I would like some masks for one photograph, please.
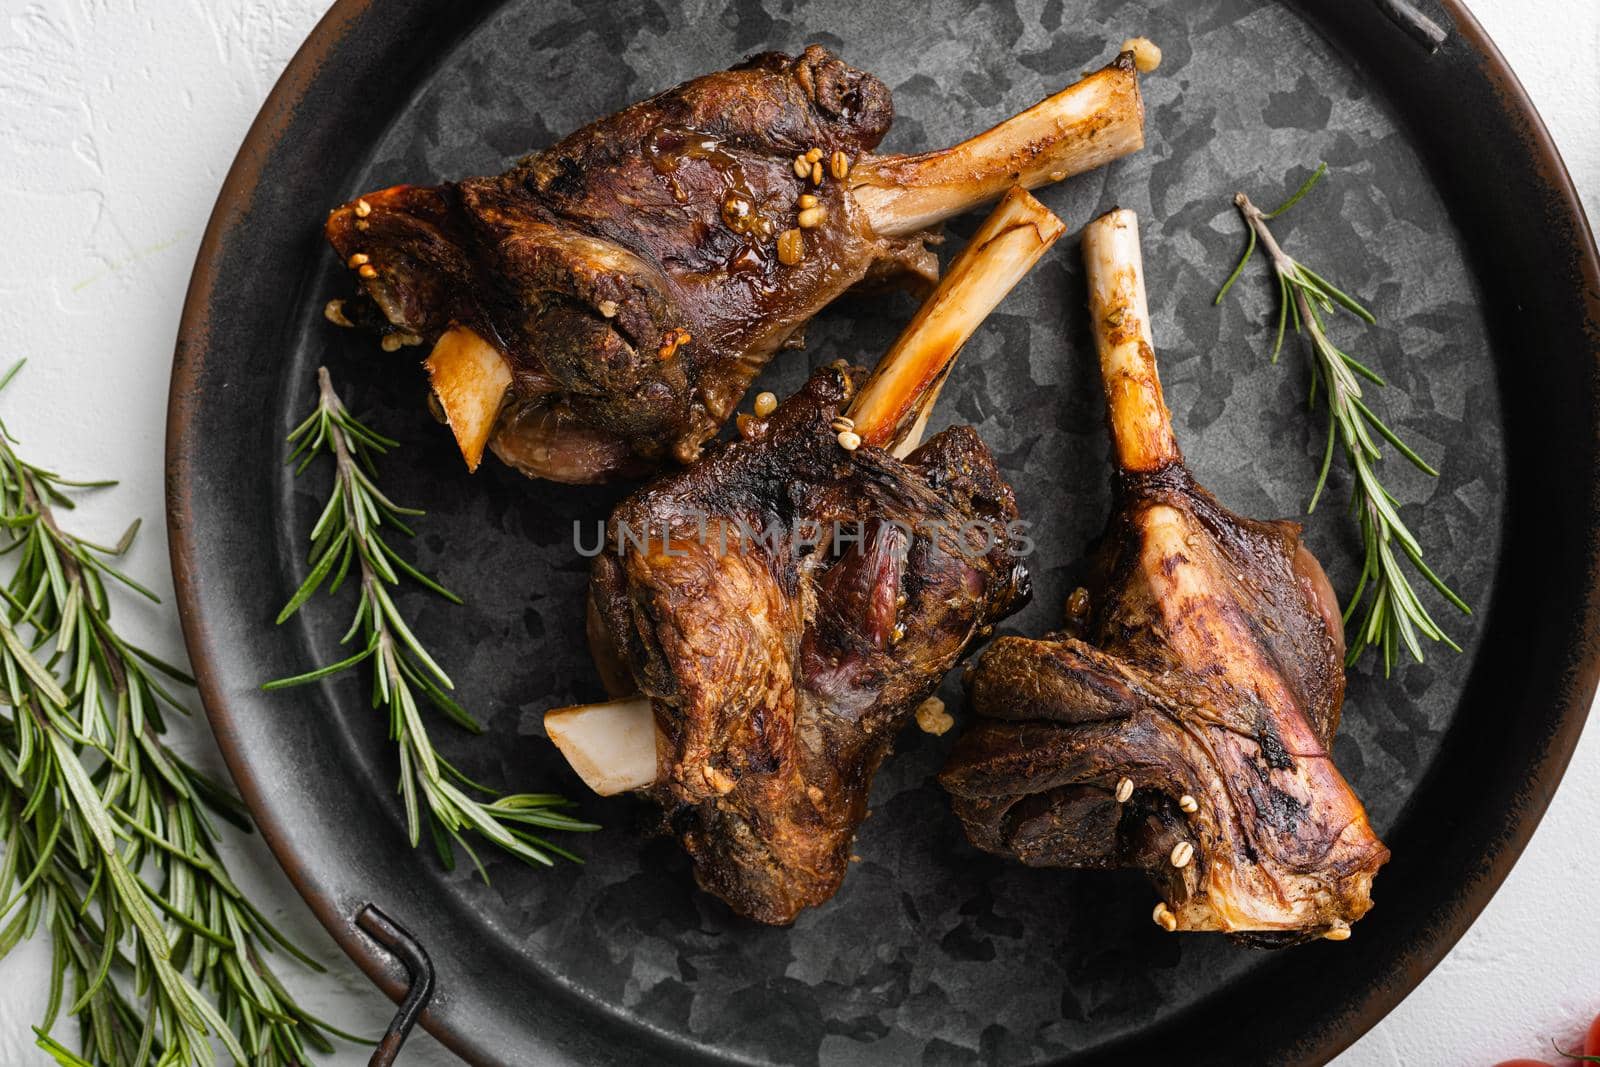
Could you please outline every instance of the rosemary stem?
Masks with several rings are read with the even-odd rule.
[[[325,505],[311,532],[311,562],[308,576],[277,617],[280,624],[300,610],[332,574],[329,592],[339,587],[354,556],[358,609],[342,641],[363,638],[363,650],[329,665],[264,685],[269,691],[317,681],[371,659],[372,706],[388,712],[390,737],[399,750],[399,787],[409,838],[417,846],[427,826],[447,866],[453,863],[452,846],[458,843],[483,873],[464,834],[476,833],[527,863],[549,865],[553,856],[576,857],[526,830],[529,825],[566,830],[590,830],[596,827],[551,809],[532,819],[523,808],[555,809],[569,804],[561,798],[522,794],[504,796],[470,781],[437,751],[421,712],[424,698],[462,727],[477,733],[478,724],[447,692],[454,684],[402,615],[391,591],[407,577],[456,604],[461,600],[400,556],[382,535],[386,527],[411,534],[402,517],[421,513],[395,504],[378,488],[375,458],[397,444],[353,417],[337,393],[326,368],[319,368],[317,402],[312,414],[290,434],[291,458],[299,475],[319,455],[332,456],[334,482]],[[457,788],[457,783],[491,796],[487,803]]]
[[[1327,170],[1323,164],[1282,207],[1263,213],[1242,190],[1233,199],[1250,237],[1246,251],[1216,297],[1220,303],[1257,247],[1264,249],[1277,283],[1279,298],[1277,338],[1271,355],[1275,363],[1287,325],[1308,338],[1312,361],[1310,404],[1318,403],[1318,383],[1329,422],[1326,447],[1308,510],[1314,510],[1325,486],[1336,439],[1352,471],[1352,510],[1357,514],[1365,548],[1361,577],[1343,613],[1347,627],[1364,601],[1365,607],[1348,644],[1347,662],[1353,664],[1368,647],[1378,649],[1387,675],[1401,647],[1419,661],[1423,660],[1418,634],[1456,649],[1455,643],[1439,628],[1418,599],[1399,561],[1402,555],[1450,603],[1466,613],[1471,609],[1423,562],[1419,543],[1398,515],[1398,503],[1379,480],[1374,465],[1381,457],[1379,441],[1387,441],[1422,472],[1437,477],[1438,471],[1409,446],[1366,404],[1358,374],[1380,388],[1384,377],[1335,346],[1324,328],[1324,315],[1332,317],[1342,310],[1371,325],[1375,317],[1349,294],[1287,254],[1266,224],[1304,197]]]
[[[1235,193],[1234,202],[1244,220],[1254,232],[1257,240],[1268,256],[1275,272],[1281,275],[1293,274],[1294,262],[1282,249],[1266,224],[1268,216],[1259,209],[1244,192]]]

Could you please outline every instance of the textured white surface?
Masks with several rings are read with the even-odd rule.
[[[162,448],[168,368],[185,286],[217,188],[249,123],[280,70],[326,5],[326,0],[36,0],[0,0],[0,184],[6,255],[0,282],[1,362],[28,355],[31,364],[0,405],[27,452],[66,472],[123,479],[74,517],[86,532],[113,536],[131,513],[147,520],[131,570],[170,597],[162,522]],[[1600,804],[1600,730],[1591,729],[1580,744],[1561,790],[1518,866],[1464,940],[1401,1006],[1338,1061],[1341,1066],[1490,1063],[1503,1056],[1548,1054],[1550,1038],[1569,1044],[1600,1006],[1600,929],[1588,900],[1600,871],[1595,831]],[[1523,79],[1562,147],[1592,217],[1600,217],[1600,5],[1591,0],[1475,0],[1473,7]],[[242,839],[227,850],[237,878],[281,925],[329,966],[326,977],[285,966],[284,979],[313,1010],[351,1029],[375,1034],[392,1010],[321,931],[259,842]],[[44,1003],[47,951],[35,942],[0,964],[0,1065],[45,1063],[28,1030]],[[181,659],[182,643],[170,613],[134,609],[125,622],[161,654]],[[206,766],[221,769],[202,724],[178,724],[179,742]],[[439,1046],[421,1034],[410,1043],[404,1061],[416,1065],[453,1062]],[[349,1048],[328,1063],[365,1063],[365,1052]]]

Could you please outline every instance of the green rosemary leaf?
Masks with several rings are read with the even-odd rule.
[[[46,735],[50,741],[55,766],[59,769],[64,787],[72,796],[85,826],[103,854],[101,869],[109,874],[128,917],[141,931],[147,953],[164,960],[169,951],[165,934],[137,878],[127,869],[119,853],[116,840],[117,834],[101,798],[72,748],[56,733],[47,730]]]
[[[1250,229],[1247,234],[1248,238],[1246,249],[1214,299],[1214,306],[1219,306],[1230,289],[1240,276],[1256,250],[1256,238],[1254,230]]]
[[[358,550],[369,567],[375,571],[381,582],[391,585],[398,584],[399,576],[389,561],[380,544],[376,525],[367,532],[365,539],[358,546]]]
[[[1265,218],[1269,219],[1274,218],[1282,214],[1301,200],[1320,180],[1326,174],[1327,164],[1321,161],[1315,170],[1289,198],[1272,211],[1265,213]]]
[[[420,832],[422,820],[417,792],[418,788],[418,777],[413,767],[412,749],[403,743],[400,747],[400,757],[401,771],[399,782],[411,845],[414,849],[420,843]],[[392,731],[391,736],[396,740],[402,740],[402,735],[397,731]]]
[[[498,796],[496,790],[484,784],[478,782],[441,755],[438,762],[448,777],[459,786],[482,793],[491,798]]]
[[[420,571],[397,553],[379,538],[375,538],[383,554],[401,571],[426,588],[454,604],[461,605],[465,602],[457,595]]]
[[[1419,553],[1406,546],[1402,546],[1414,566],[1418,569],[1434,588],[1454,606],[1464,614],[1472,615],[1472,608],[1442,580],[1425,562]],[[1441,638],[1448,642],[1449,638]]]
[[[1383,377],[1363,363],[1341,350],[1335,349],[1338,355],[1351,369],[1379,387],[1386,387],[1388,383]]]
[[[55,858],[55,850],[65,823],[65,813],[59,812],[52,813],[54,818],[43,838],[35,847],[36,856],[33,869],[16,885],[14,892],[8,893],[6,901],[0,905],[0,915],[8,911],[13,900],[26,899],[28,892],[37,881],[53,869]],[[6,953],[0,951],[0,958]],[[11,848],[17,847],[12,843]]]
[[[54,546],[44,526],[36,524],[32,528],[38,548],[38,554],[42,558],[49,580],[49,591],[57,601],[64,601],[67,592],[64,574]]]
[[[1438,477],[1439,471],[1424,460],[1400,438],[1358,397],[1351,397],[1353,407],[1364,416],[1367,422],[1419,469],[1430,476]]]
[[[51,487],[67,487],[81,489],[88,489],[114,487],[120,483],[112,479],[90,480],[72,480],[61,477],[53,472],[30,466],[31,472],[49,479]]]
[[[339,492],[331,495],[309,536],[313,543],[313,556],[322,553],[326,549],[321,543],[322,537],[343,514],[346,503],[345,496]],[[318,454],[314,451],[307,459],[314,460]]]
[[[10,655],[10,661],[15,663],[44,696],[58,707],[65,707],[71,701],[55,679],[34,657],[30,649],[25,646],[10,625],[0,625],[0,638]]]
[[[369,646],[361,651],[347,658],[299,675],[278,679],[264,683],[261,688],[266,691],[276,691],[314,682],[341,672],[360,663],[374,654],[375,646]]]
[[[442,711],[463,728],[475,734],[482,732],[482,728],[475,718],[450,696],[429,676],[428,672],[419,669],[405,660],[401,660],[400,665],[401,670],[410,681],[422,688],[425,695]]]
[[[316,436],[314,432],[321,427],[321,410],[314,410],[303,422],[298,425],[285,437],[285,441],[290,444],[298,444],[300,448],[306,447],[312,439]],[[290,453],[291,462],[298,454],[298,449]]]
[[[392,517],[401,515],[418,516],[425,514],[422,510],[398,505],[386,496],[377,486],[371,475],[359,468],[352,470],[352,478],[359,487],[365,491],[364,495],[375,512],[381,511]]]
[[[447,840],[446,849],[452,848],[451,841],[455,845],[459,845],[467,855],[469,860],[485,885],[491,884],[489,875],[476,851],[471,846],[470,842],[459,834],[451,833]],[[453,870],[453,855],[451,860],[446,866]]]
[[[419,709],[412,693],[396,670],[391,677],[392,692],[391,700],[398,709],[402,725],[401,737],[426,736],[426,728],[421,720]],[[414,757],[422,777],[431,782],[438,781],[440,776],[437,755],[431,746],[418,746],[415,750]]]
[[[271,1005],[274,1000],[271,989],[261,980],[254,967],[242,966],[235,963],[230,969],[230,976],[235,974],[239,977],[254,1003],[263,1006],[261,1013],[280,1022],[288,1021],[288,1017],[266,1006]],[[242,941],[245,935],[236,913],[228,908],[224,913],[227,928],[228,940],[234,943]]]
[[[411,630],[383,586],[373,585],[372,595],[380,610],[383,621],[404,647],[424,666],[429,670],[442,686],[453,689],[453,682],[427,651]]]
[[[281,625],[294,615],[305,602],[309,600],[329,574],[349,540],[348,531],[341,531],[329,546],[323,549],[320,557],[300,587],[280,611],[275,620],[275,624]]]
[[[68,1013],[75,1015],[82,1011],[91,999],[100,992],[110,975],[112,965],[117,956],[117,945],[114,940],[106,939],[103,946],[100,960],[86,981],[78,998],[68,1009]]]
[[[370,603],[367,597],[361,597],[358,603],[357,611],[348,630],[341,637],[339,643],[343,645],[347,643],[366,625],[370,611]],[[369,648],[375,648],[378,632],[374,629],[371,641],[369,641]]]
[[[340,554],[338,565],[328,585],[328,592],[330,596],[337,594],[349,572],[350,565],[354,557],[354,547],[347,538]]]
[[[248,816],[248,807],[222,784],[170,751],[167,755],[183,774],[189,785],[191,792],[199,796],[212,813],[230,821],[243,832],[251,832],[253,828]]]
[[[32,1029],[36,1036],[36,1045],[51,1056],[60,1067],[96,1067],[92,1062],[80,1058],[49,1036],[47,1032],[36,1026]],[[0,389],[4,384],[0,383]]]
[[[442,824],[439,819],[430,817],[428,821],[429,834],[442,867],[448,871],[453,871],[455,867],[455,860],[453,847],[450,834]]]
[[[543,809],[573,806],[573,802],[559,794],[547,793],[530,794],[525,793],[502,796],[493,806],[498,809],[510,810]]]
[[[1289,310],[1292,305],[1286,281],[1280,276],[1278,280],[1280,303],[1275,341],[1270,356],[1270,362],[1276,364],[1280,356],[1285,336],[1285,328],[1289,318]],[[1317,379],[1313,374],[1313,390]],[[1298,319],[1296,328],[1298,331]]]
[[[1328,281],[1316,272],[1303,264],[1298,264],[1300,271],[1334,302],[1356,315],[1370,325],[1376,324],[1376,320],[1372,313],[1353,298]]]
[[[504,808],[497,805],[491,805],[490,810],[494,811],[504,820],[530,825],[535,825],[547,828],[574,831],[593,830],[599,828],[594,824],[568,815],[562,812],[546,807],[526,808]]]
[[[185,670],[156,656],[147,650],[137,646],[124,646],[124,650],[132,657],[147,664],[174,681],[187,686],[194,686],[195,679]],[[182,707],[176,701],[172,701],[173,706]]]
[[[404,521],[398,516],[402,513],[390,513],[387,518],[387,524],[395,529],[407,537],[415,537],[414,530]]]
[[[219,1013],[212,1001],[179,976],[178,983],[188,997],[188,1003],[221,1042],[224,1047],[237,1063],[248,1063],[253,1058],[246,1054],[233,1029]]]
[[[553,861],[548,858],[552,855],[576,863],[582,863],[581,857],[541,837],[514,829],[513,834],[521,844],[539,853],[541,864],[553,865]]]
[[[27,360],[25,357],[14,362],[8,370],[0,378],[0,392],[3,392],[26,364]]]
[[[399,447],[400,441],[385,436],[373,430],[365,424],[352,419],[348,426],[354,436],[366,442],[372,452],[378,454],[382,454],[393,448]],[[415,514],[423,514],[418,510]]]
[[[1314,511],[1327,482],[1330,471],[1335,448],[1337,425],[1336,420],[1330,419],[1323,459],[1319,471],[1318,477],[1307,508],[1308,515]]]

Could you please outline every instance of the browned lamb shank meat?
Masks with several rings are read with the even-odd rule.
[[[899,459],[970,331],[1062,231],[1060,221],[1018,189],[980,229],[927,304],[866,383],[841,363],[819,370],[800,391],[766,416],[740,416],[740,436],[688,469],[663,476],[617,508],[591,583],[590,626],[597,659],[615,694],[642,693],[638,700],[550,712],[546,729],[575,768],[600,792],[643,789],[665,809],[665,821],[692,859],[697,881],[743,916],[780,924],[834,895],[844,875],[872,778],[902,724],[934,690],[973,638],[1026,601],[1027,575],[1012,546],[1016,501],[986,448],[970,427],[950,427]]]
[[[1321,568],[1302,542],[1298,523],[1254,521],[1228,512],[1192,479],[1173,438],[1152,352],[1134,213],[1117,210],[1091,224],[1085,235],[1091,307],[1117,462],[1115,511],[1096,552],[1089,588],[1073,595],[1066,631],[1039,640],[1004,636],[986,650],[967,682],[975,722],[962,737],[941,777],[974,844],[1036,866],[1145,868],[1163,896],[1152,917],[1166,929],[1226,931],[1261,944],[1284,944],[1319,936],[1340,941],[1371,905],[1371,880],[1389,855],[1329,754],[1344,694],[1340,614]]]
[[[498,176],[373,191],[332,211],[326,237],[359,281],[361,297],[327,305],[330,320],[378,328],[386,350],[425,344],[437,412],[451,426],[469,468],[476,468],[487,443],[502,460],[531,476],[581,483],[640,473],[668,457],[690,463],[733,412],[755,375],[822,308],[856,283],[908,274],[932,281],[938,265],[925,243],[940,220],[997,197],[1011,184],[1032,187],[1102,165],[1142,146],[1142,106],[1131,53],[990,131],[951,149],[914,156],[872,156],[894,117],[890,92],[879,80],[814,45],[796,57],[768,52],[674,88],[578,130]]]

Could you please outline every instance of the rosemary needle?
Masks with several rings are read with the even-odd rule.
[[[52,964],[45,1017],[35,1029],[39,1046],[60,1064],[211,1064],[214,1039],[238,1064],[305,1064],[308,1048],[331,1052],[328,1036],[340,1033],[301,1009],[263,960],[276,946],[313,969],[321,969],[279,933],[232,881],[220,853],[213,815],[249,829],[240,802],[166,746],[164,712],[188,713],[172,687],[191,684],[185,673],[128,641],[110,620],[115,594],[157,599],[112,563],[133,544],[137,521],[114,546],[100,546],[63,530],[55,515],[73,507],[72,491],[111,483],[72,482],[19,457],[8,429],[0,422],[0,551],[11,569],[0,589],[0,938],[0,958],[38,931],[51,940]],[[77,1053],[51,1035],[63,1013],[79,1021]],[[0,381],[3,390],[21,367],[19,362]]]
[[[1271,262],[1279,297],[1278,323],[1270,360],[1277,362],[1288,326],[1308,338],[1313,359],[1310,400],[1314,405],[1320,392],[1330,422],[1321,468],[1307,510],[1314,510],[1326,485],[1337,443],[1353,473],[1351,508],[1360,525],[1365,549],[1361,576],[1343,612],[1345,627],[1359,613],[1361,618],[1348,638],[1347,664],[1354,664],[1368,648],[1380,649],[1387,677],[1402,647],[1420,663],[1424,658],[1419,635],[1458,651],[1459,647],[1436,623],[1418,597],[1401,562],[1402,557],[1453,606],[1470,615],[1470,607],[1425,563],[1419,542],[1398,515],[1399,502],[1381,483],[1375,465],[1382,455],[1377,438],[1384,440],[1424,473],[1437,478],[1438,471],[1413,450],[1370,408],[1363,396],[1361,379],[1380,387],[1386,384],[1380,375],[1332,343],[1323,320],[1343,310],[1372,325],[1376,319],[1363,305],[1313,270],[1286,254],[1268,229],[1267,222],[1286,211],[1308,194],[1327,170],[1324,162],[1285,203],[1269,213],[1259,210],[1242,191],[1233,200],[1248,228],[1247,248],[1213,301],[1220,304],[1260,244]]]
[[[486,882],[488,876],[465,835],[471,832],[530,864],[552,865],[555,855],[576,861],[578,857],[530,831],[530,827],[562,831],[585,831],[599,828],[563,812],[572,802],[553,794],[500,795],[468,778],[437,752],[420,713],[419,694],[461,727],[478,733],[478,722],[448,694],[454,685],[402,616],[388,590],[399,585],[403,575],[455,604],[461,600],[402,557],[383,536],[386,528],[411,536],[405,520],[422,512],[396,504],[377,487],[375,458],[398,444],[369,428],[349,412],[333,387],[326,368],[318,368],[318,400],[312,414],[289,435],[290,460],[300,475],[320,456],[332,456],[335,480],[326,504],[311,531],[310,572],[276,618],[280,624],[293,617],[324,584],[331,595],[351,576],[357,587],[357,612],[341,642],[361,641],[353,654],[299,675],[267,683],[263,689],[274,690],[314,682],[370,661],[372,674],[372,703],[388,712],[391,738],[399,748],[400,786],[412,847],[419,845],[425,823],[445,865],[454,866],[453,844],[462,847]]]

